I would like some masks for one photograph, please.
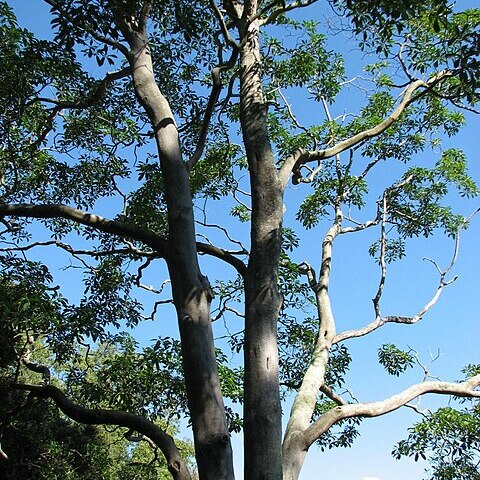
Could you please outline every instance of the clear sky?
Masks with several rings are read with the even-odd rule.
[[[439,351],[441,357],[431,365],[432,374],[451,381],[460,378],[460,369],[469,363],[479,363],[480,305],[480,256],[479,252],[480,214],[461,236],[459,256],[452,274],[459,274],[459,279],[446,289],[440,300],[421,322],[413,326],[388,325],[368,337],[348,342],[353,361],[347,380],[348,386],[362,402],[384,399],[421,380],[422,372],[417,369],[398,378],[387,375],[377,361],[377,350],[383,343],[394,343],[402,349],[414,348],[425,363]],[[403,409],[385,417],[365,420],[360,428],[362,434],[351,449],[321,452],[312,447],[301,475],[301,480],[418,480],[422,478],[424,465],[410,460],[395,461],[390,455],[394,444],[406,436],[406,429],[419,417],[408,409]],[[366,251],[378,233],[366,232],[350,237],[340,238],[335,245],[331,287],[332,302],[339,331],[365,325],[374,319],[371,299],[375,293],[379,272]],[[407,243],[407,258],[391,266],[382,306],[383,314],[413,315],[433,296],[438,284],[438,276],[430,262],[422,261],[423,257],[432,257],[443,267],[449,263],[453,250],[453,241],[440,234],[428,239],[413,239]],[[304,187],[290,186],[286,195],[286,225],[295,227],[305,242],[294,258],[299,261],[305,260],[318,269],[322,235],[326,227],[325,223],[313,231],[306,231],[294,221],[295,205],[309,191]],[[41,0],[9,0],[17,15],[20,24],[42,37],[51,35],[47,7]],[[480,169],[478,139],[480,128],[480,117],[467,113],[467,125],[456,138],[448,140],[447,145],[463,148],[470,160],[471,173],[480,185]],[[363,60],[345,35],[339,33],[331,42],[330,47],[345,51],[350,64],[346,67],[352,72],[358,71]],[[310,108],[301,97],[290,96],[291,104],[302,114],[298,116],[307,123],[323,113]],[[454,201],[461,214],[467,216],[480,205],[479,199]],[[348,96],[342,96],[343,103],[332,106],[333,115],[358,108],[358,100],[355,94],[355,102],[349,102]],[[202,265],[210,279],[225,271],[217,262],[202,260]],[[241,437],[237,435],[234,440],[237,477],[241,479]],[[430,396],[421,401],[421,407],[445,405],[449,399]],[[144,340],[152,337],[151,324],[146,324],[137,331]],[[308,17],[320,17],[321,10],[314,6],[302,13]],[[71,282],[64,287],[65,294],[76,295],[77,286]],[[216,208],[216,218],[220,221],[225,220],[226,212]],[[147,280],[158,283],[158,273],[148,273]],[[478,1],[463,1],[460,6],[479,6]],[[59,272],[57,278],[68,278],[69,272]],[[235,331],[238,321],[232,320],[231,331]],[[238,236],[247,237],[246,232],[238,231]],[[221,335],[222,331],[219,325],[216,334]],[[108,215],[108,210],[95,212]]]

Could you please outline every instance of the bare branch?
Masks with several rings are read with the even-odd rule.
[[[169,304],[173,304],[173,299],[169,299],[167,300],[160,300],[155,302],[152,311],[149,316],[143,315],[140,316],[145,320],[154,320],[159,308],[162,305]]]
[[[55,100],[38,96],[28,103],[30,104],[40,102],[55,104],[52,110],[56,113],[64,109],[85,109],[92,106],[101,100],[110,84],[115,81],[126,77],[131,74],[131,67],[127,67],[116,71],[107,73],[103,79],[99,81],[99,85],[91,94],[84,98],[70,101]]]
[[[387,323],[414,324],[421,320],[423,316],[436,304],[444,288],[450,285],[457,280],[458,276],[454,276],[451,280],[446,280],[445,277],[454,265],[458,254],[459,242],[459,234],[457,234],[454,251],[452,259],[446,269],[442,270],[434,263],[440,275],[439,284],[435,293],[428,303],[413,317],[399,316],[388,316],[382,318],[377,310],[377,306],[375,309],[377,315],[375,320],[369,324],[361,328],[345,331],[335,336],[333,343],[338,343],[348,339],[364,336],[379,328]]]
[[[328,364],[330,348],[335,337],[335,320],[331,306],[328,290],[329,286],[333,242],[341,230],[342,216],[341,208],[337,204],[335,219],[325,236],[322,245],[322,262],[318,282],[312,269],[306,264],[301,264],[303,272],[307,275],[311,287],[316,297],[317,311],[319,322],[318,333],[313,353],[292,407],[285,435],[284,445],[294,442],[295,437],[307,427],[311,419],[317,399],[318,392],[323,386]]]
[[[30,359],[31,354],[33,346],[33,339],[30,337],[28,337],[27,342],[29,345],[25,349],[20,359],[21,363],[26,366],[29,370],[42,375],[42,381],[45,386],[50,384],[51,375],[50,370],[47,366],[33,362]]]
[[[80,255],[84,255],[96,258],[117,254],[122,255],[135,255],[155,258],[159,255],[154,252],[148,252],[140,250],[132,245],[127,248],[120,249],[98,250],[84,250],[74,249],[71,245],[55,240],[49,240],[51,241],[39,242],[34,242],[28,245],[0,248],[0,252],[13,252],[15,251],[24,252],[40,246],[56,246],[76,256]]]
[[[380,300],[384,289],[387,271],[386,266],[386,259],[385,259],[387,244],[386,230],[387,210],[387,198],[385,193],[383,199],[383,209],[381,226],[380,249],[380,256],[379,261],[381,270],[381,274],[378,286],[377,292],[373,300],[374,309],[376,318],[381,318],[380,307]]]
[[[348,217],[345,217],[345,219],[351,222],[356,224],[355,226],[342,228],[340,234],[353,233],[367,229],[373,226],[375,226],[379,224],[381,219],[381,215],[378,216],[378,217],[373,220],[369,220],[363,223],[356,222],[352,218]]]
[[[436,381],[425,382],[411,386],[402,392],[387,399],[382,401],[368,403],[350,404],[336,407],[327,412],[323,415],[303,432],[303,439],[307,448],[334,424],[341,420],[354,417],[373,417],[380,416],[393,411],[407,404],[417,397],[429,393],[433,393],[445,395],[453,395],[461,397],[471,397],[480,398],[480,391],[476,389],[480,384],[480,375],[476,375],[468,380],[460,383],[456,383]]]
[[[339,405],[347,405],[347,402],[339,395],[334,392],[330,387],[326,385],[322,385],[319,390],[326,395],[326,396]]]
[[[318,0],[305,0],[303,1],[297,0],[285,5],[281,8],[279,8],[270,13],[270,14],[266,19],[262,20],[261,24],[266,24],[273,23],[280,16],[290,11],[297,9],[304,8],[315,3]],[[280,3],[284,3],[277,0],[272,2],[268,5],[262,11],[257,14],[255,19],[263,15],[268,8],[276,4]]]
[[[206,254],[213,256],[226,262],[233,266],[242,277],[245,277],[247,268],[243,261],[242,261],[226,251],[218,247],[200,242],[197,242],[197,250],[199,253]]]
[[[243,254],[248,254],[248,251],[243,244],[239,241],[231,237],[231,236],[227,229],[219,225],[215,224],[207,223],[205,218],[205,220],[203,221],[196,220],[196,223],[204,227],[211,228],[215,228],[222,231],[228,240],[233,243],[239,246],[240,248],[240,252]]]

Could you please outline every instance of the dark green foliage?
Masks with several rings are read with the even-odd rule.
[[[320,448],[321,451],[340,447],[344,448],[351,447],[354,441],[360,434],[357,428],[361,422],[361,418],[348,418],[335,424],[335,426],[320,436],[316,443]],[[337,406],[333,401],[323,399],[317,403],[313,416],[314,420],[324,413]]]
[[[389,221],[397,226],[398,231],[402,237],[409,237],[421,235],[429,236],[435,228],[442,228],[448,235],[454,235],[464,223],[464,218],[453,213],[451,207],[442,205],[441,200],[447,195],[450,186],[455,187],[462,196],[475,196],[478,192],[478,188],[467,173],[467,166],[464,154],[460,150],[448,149],[444,153],[433,169],[429,169],[421,167],[413,167],[407,170],[402,179],[405,184],[400,188],[390,190],[388,196],[389,206]]]
[[[315,100],[319,101],[323,98],[330,102],[336,97],[340,90],[340,83],[344,78],[344,68],[342,56],[333,51],[327,50],[325,35],[318,33],[318,23],[311,21],[306,21],[299,23],[289,21],[289,25],[292,31],[293,38],[297,37],[297,41],[292,47],[287,41],[293,42],[292,38],[282,41],[275,38],[269,38],[266,43],[265,52],[265,74],[269,79],[273,87],[307,87],[310,93]]]
[[[384,251],[385,261],[387,264],[399,259],[401,259],[406,256],[405,246],[405,242],[403,238],[396,239],[386,239],[384,245]],[[380,259],[381,241],[377,241],[370,246],[369,250],[369,254],[373,257],[380,263]]]
[[[129,334],[117,334],[111,341],[100,346],[85,363],[84,359],[87,352],[80,350],[75,361],[71,367],[65,366],[66,384],[69,392],[83,404],[93,406],[103,405],[107,408],[127,411],[144,415],[156,422],[161,419],[178,418],[186,412],[186,400],[183,382],[183,375],[179,342],[168,338],[159,338],[152,346],[140,349],[136,341]]]
[[[0,463],[0,475],[6,480],[30,479],[35,480],[55,479],[59,478],[97,480],[111,478],[108,471],[114,467],[108,456],[107,443],[96,427],[77,425],[59,415],[58,410],[51,404],[38,400],[13,418],[4,426],[2,434],[2,449],[9,454],[9,462]],[[5,420],[11,418],[7,409],[12,409],[24,402],[23,396],[7,393],[5,384],[0,384],[1,418]]]
[[[413,367],[415,361],[414,357],[410,352],[406,352],[401,350],[393,344],[384,344],[378,351],[378,356],[379,362],[386,370],[391,375],[398,376],[409,368]]]
[[[480,478],[479,462],[480,436],[480,413],[478,403],[469,409],[459,410],[452,407],[441,408],[434,412],[429,414],[420,422],[409,429],[409,436],[397,444],[393,452],[394,458],[413,457],[415,461],[427,458],[431,466],[425,478],[429,480],[476,480]]]
[[[49,480],[59,478],[97,480],[115,480],[119,478],[166,479],[169,475],[163,457],[157,455],[146,442],[134,443],[124,438],[125,429],[80,425],[65,418],[51,402],[39,399],[26,400],[24,393],[8,388],[15,376],[15,363],[1,351],[0,358],[0,437],[2,448],[9,456],[9,463],[0,463],[0,473],[4,479],[18,479]],[[135,345],[130,336],[119,337],[117,343],[99,347],[95,352],[81,348],[76,359],[68,369],[65,363],[57,373],[42,344],[37,341],[34,353],[35,359],[44,364],[49,365],[55,377],[54,382],[67,392],[72,399],[87,407],[126,407],[133,412],[142,411],[155,418],[155,404],[145,408],[145,403],[155,397],[156,404],[163,402],[163,415],[168,408],[171,414],[178,415],[176,398],[168,397],[169,388],[175,384],[170,380],[180,367],[179,356],[172,357],[167,348],[161,350],[169,365],[162,364],[163,370],[147,374],[142,362],[147,362],[146,355],[133,353]],[[39,383],[39,375],[23,371],[19,380],[24,383]],[[122,375],[126,376],[123,385],[126,389],[120,394],[111,388]],[[178,441],[179,447],[188,458],[192,453],[192,447],[186,442]],[[148,388],[158,387],[161,382],[163,397],[149,396]],[[171,434],[175,434],[175,420],[167,428]],[[162,363],[160,354],[155,359],[158,365]],[[168,346],[168,341],[162,341],[163,346]],[[181,389],[174,392],[177,397]],[[170,375],[168,381],[164,374]]]
[[[203,159],[198,162],[190,178],[192,193],[195,197],[217,200],[228,195],[231,192],[235,190],[238,185],[234,175],[234,169],[238,161],[237,159],[240,152],[239,146],[220,141],[210,146]]]
[[[357,43],[371,62],[356,80],[349,79],[345,58],[328,41],[329,25],[277,16],[274,26],[261,37],[262,79],[268,111],[268,130],[277,166],[298,150],[324,150],[368,130],[370,134],[339,155],[325,155],[294,172],[294,183],[309,183],[311,189],[300,203],[296,219],[306,228],[325,227],[344,213],[344,225],[362,225],[349,217],[351,211],[379,226],[384,221],[381,240],[371,245],[370,254],[378,261],[390,262],[405,257],[406,238],[432,235],[438,228],[452,236],[465,226],[465,219],[450,207],[452,192],[470,198],[479,192],[468,173],[465,155],[457,149],[440,150],[443,138],[457,134],[466,121],[459,107],[473,108],[478,101],[479,40],[480,10],[458,12],[443,0],[334,0],[329,3],[342,14],[341,27],[357,34]],[[164,179],[158,159],[149,146],[155,134],[137,98],[129,75],[106,83],[107,69],[124,70],[127,45],[114,20],[117,8],[138,17],[143,2],[135,0],[58,0],[61,12],[52,11],[53,39],[41,41],[18,26],[10,7],[0,1],[0,40],[3,46],[0,78],[0,201],[11,203],[63,203],[147,229],[167,240],[169,232]],[[46,349],[43,356],[67,394],[81,405],[132,411],[166,427],[188,416],[180,342],[162,335],[141,346],[128,332],[147,318],[154,320],[158,304],[171,302],[162,296],[150,318],[141,314],[140,275],[160,263],[152,247],[85,228],[64,219],[41,219],[56,240],[71,241],[75,232],[91,254],[80,257],[85,271],[76,298],[66,301],[46,267],[15,252],[0,256],[0,363],[10,381],[29,334]],[[229,58],[229,46],[218,30],[217,18],[205,1],[153,1],[148,26],[156,82],[173,110],[185,163],[196,153],[212,83],[211,69]],[[17,478],[165,478],[164,465],[154,461],[145,443],[135,447],[115,432],[80,427],[63,418],[49,403],[37,402],[5,426],[3,448],[20,452],[14,463],[26,466]],[[210,207],[241,191],[245,202],[230,209],[234,221],[251,221],[244,147],[236,144],[239,125],[238,67],[221,73],[225,87],[214,107],[203,154],[189,172],[193,205],[206,217]],[[302,241],[289,213],[285,217],[277,287],[284,298],[277,329],[283,399],[298,390],[312,357],[319,328],[314,295],[298,250]],[[398,445],[394,455],[431,459],[434,479],[478,479],[478,405],[468,410],[440,409],[412,428],[409,438]],[[215,352],[230,433],[242,431],[244,421],[238,412],[243,400],[243,370],[235,356],[244,348],[243,325],[230,335],[230,309],[243,302],[244,283],[241,278],[213,281],[216,295],[212,317],[224,320],[232,353]],[[341,343],[332,346],[323,386],[345,396],[351,355]],[[358,435],[359,419],[351,418],[336,425],[317,440],[321,449],[350,446]],[[379,361],[389,374],[398,376],[414,365],[415,356],[388,343],[379,349]],[[31,239],[30,220],[5,218],[2,248]],[[397,109],[407,86],[420,78],[424,80],[401,115],[378,135],[370,133]],[[23,395],[9,391],[2,382],[2,414],[23,402]],[[319,393],[312,421],[336,406],[325,394]],[[309,99],[316,112],[304,124],[297,110]],[[374,172],[393,160],[397,179]],[[343,88],[354,84],[361,87],[361,97]],[[448,68],[449,76],[435,83],[431,80]],[[432,151],[441,158],[432,166]],[[280,2],[267,3],[271,13]]]
[[[346,15],[351,19],[356,33],[361,35],[363,47],[376,47],[377,53],[389,51],[389,47],[395,35],[404,33],[408,23],[426,12],[428,21],[439,29],[440,22],[444,20],[450,9],[448,3],[444,0],[410,0],[406,1],[396,0],[392,1],[384,0],[376,0],[372,1],[364,0],[357,1],[351,0],[337,0],[333,3]]]

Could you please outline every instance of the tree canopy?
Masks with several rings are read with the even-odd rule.
[[[352,446],[362,421],[408,406],[422,414],[405,439],[392,446],[394,456],[431,460],[430,479],[479,479],[478,419],[479,365],[469,364],[452,382],[434,378],[414,348],[397,344],[394,328],[418,324],[443,297],[443,292],[456,280],[455,265],[461,246],[459,235],[476,216],[473,199],[479,193],[461,145],[461,129],[480,101],[480,8],[465,9],[442,0],[304,1],[37,0],[49,6],[49,14],[37,21],[49,23],[50,33],[44,39],[21,26],[8,2],[0,1],[1,72],[0,161],[0,335],[3,408],[0,435],[2,455],[27,479],[22,458],[44,478],[121,478],[164,478],[166,467],[174,479],[234,479],[231,434],[243,434],[245,479],[297,480],[308,451]],[[411,241],[443,235],[452,245],[452,255],[445,265],[428,252],[438,283],[415,314],[412,306],[387,315],[384,300],[394,263],[405,259]],[[378,363],[394,378],[419,368],[423,381],[398,387],[397,394],[374,402],[356,397],[348,385],[353,341],[377,332],[392,323],[390,340],[378,349]],[[359,324],[349,282],[335,282],[335,246],[341,237],[350,245],[361,237],[370,239],[371,276],[352,263],[350,276],[370,285],[373,309]],[[414,401],[429,392],[445,399],[441,409],[421,411]],[[195,464],[188,443],[176,439],[178,424],[192,428]],[[338,321],[332,288],[338,289],[349,318]],[[15,456],[14,429],[21,429],[27,451]],[[43,462],[53,455],[58,463]]]

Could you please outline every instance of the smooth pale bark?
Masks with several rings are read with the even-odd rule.
[[[282,300],[277,288],[278,265],[281,248],[281,234],[283,211],[282,189],[278,179],[267,127],[267,107],[263,99],[261,83],[261,63],[258,40],[258,22],[254,21],[241,27],[242,45],[240,52],[240,84],[241,92],[240,115],[243,138],[249,166],[252,197],[251,252],[245,282],[245,296],[246,306],[244,355],[245,369],[244,430],[245,480],[278,480],[282,479],[281,460],[281,408],[279,392],[277,335],[277,322]],[[244,14],[244,18],[250,18],[255,12],[255,5],[251,5],[251,11]]]
[[[195,452],[200,480],[234,479],[232,453],[216,362],[210,314],[212,294],[208,281],[200,272],[197,255],[194,225],[193,206],[187,168],[182,159],[177,130],[168,102],[160,91],[154,78],[151,54],[145,32],[127,31],[124,25],[123,30],[132,50],[130,61],[135,91],[140,102],[147,112],[153,127],[165,185],[165,192],[168,214],[169,233],[166,258],[172,284],[173,299],[177,312],[182,348],[187,395],[194,436]]]
[[[304,432],[309,426],[320,389],[323,386],[329,359],[329,352],[335,336],[335,323],[328,292],[331,267],[333,242],[340,232],[341,228],[342,216],[340,208],[338,208],[334,223],[328,231],[322,245],[322,263],[318,283],[313,278],[310,284],[315,293],[319,323],[318,335],[311,361],[306,371],[299,390],[295,398],[285,435],[283,446],[283,466],[284,480],[296,480],[301,470],[309,446],[304,439]]]

